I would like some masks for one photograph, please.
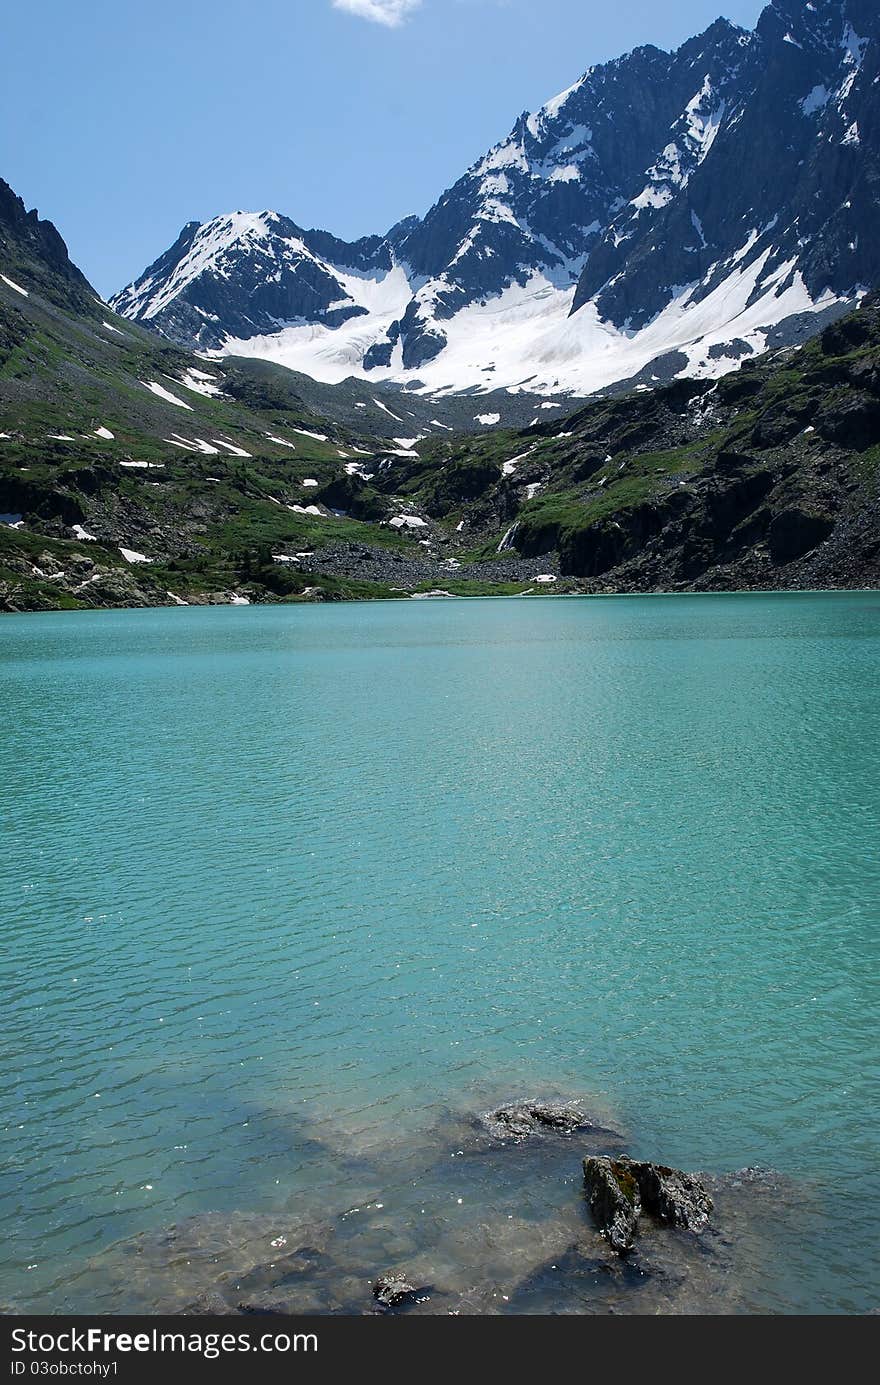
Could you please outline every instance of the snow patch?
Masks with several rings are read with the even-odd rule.
[[[0,278],[9,287],[24,297],[29,297],[29,291],[5,275],[0,272]]]
[[[222,393],[217,377],[190,367],[185,372],[180,381],[187,388],[206,397],[217,397]]]
[[[302,436],[308,437],[314,440],[327,443],[328,439],[327,435],[306,430],[305,429],[293,428],[292,431]]]
[[[824,109],[831,98],[831,92],[822,84],[814,86],[808,94],[800,103],[800,108],[805,117],[809,117]]]
[[[213,439],[212,442],[232,455],[241,458],[250,458],[252,454],[240,447],[224,439]]]
[[[173,434],[171,438],[162,440],[172,445],[190,451],[216,456],[220,455],[219,449],[213,446],[203,439],[199,438],[188,439],[178,434]]]
[[[502,465],[502,474],[506,476],[513,474],[518,464],[529,456],[536,448],[538,444],[533,444],[529,449],[505,461]]]
[[[405,421],[398,415],[392,412],[390,408],[380,400],[374,398],[373,403],[387,414],[399,422]]]
[[[142,385],[156,395],[164,400],[192,412],[192,407],[184,401],[173,394],[156,381],[141,381]]]

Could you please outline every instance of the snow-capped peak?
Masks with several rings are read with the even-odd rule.
[[[345,244],[326,232],[304,230],[277,212],[237,212],[185,227],[177,243],[112,303],[116,309],[200,350],[261,354],[330,381],[356,375],[434,389],[561,388],[582,392],[640,372],[651,382],[650,360],[661,359],[660,371],[718,373],[773,340],[774,323],[818,313],[854,296],[858,286],[880,279],[876,139],[880,17],[872,0],[772,0],[751,34],[721,19],[671,54],[649,46],[594,68],[532,112],[526,114],[421,217],[409,217],[386,235]]]
[[[203,224],[189,223],[182,234],[192,228],[193,234],[188,248],[175,265],[171,273],[163,278],[150,274],[133,285],[123,309],[125,315],[149,321],[159,313],[198,276],[206,272],[227,278],[235,258],[240,254],[251,254],[258,246],[262,249],[281,217],[270,209],[259,212],[237,211],[216,217]],[[290,237],[286,241],[292,252],[299,255],[309,255],[301,239]]]

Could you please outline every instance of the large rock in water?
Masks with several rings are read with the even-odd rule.
[[[699,1179],[681,1171],[646,1161],[635,1161],[626,1156],[615,1158],[587,1156],[583,1163],[586,1195],[598,1229],[617,1252],[624,1253],[632,1249],[639,1220],[643,1209],[665,1224],[697,1232],[707,1225],[713,1206],[712,1199]]]
[[[529,1100],[522,1100],[498,1108],[483,1115],[482,1123],[494,1138],[521,1141],[536,1134],[549,1133],[568,1135],[591,1124],[573,1102],[560,1102]]]
[[[629,1167],[629,1160],[588,1155],[583,1164],[585,1185],[589,1203],[597,1227],[617,1252],[624,1253],[632,1249],[641,1211],[641,1198],[638,1184]]]

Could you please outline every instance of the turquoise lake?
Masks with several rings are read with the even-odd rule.
[[[455,1197],[426,1211],[388,1174],[445,1109],[464,1111],[541,1090],[576,1096],[621,1131],[634,1154],[716,1174],[756,1165],[785,1177],[788,1207],[739,1289],[744,1311],[853,1313],[877,1306],[880,1181],[878,1158],[877,943],[880,910],[880,594],[861,593],[448,601],[15,615],[0,622],[0,916],[3,998],[0,1302],[45,1312],[163,1303],[161,1275],[129,1300],[117,1245],[200,1214],[338,1213],[371,1197],[378,1254],[392,1254],[401,1219],[430,1215],[437,1235],[463,1234],[475,1208]]]

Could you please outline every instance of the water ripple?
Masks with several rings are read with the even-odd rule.
[[[709,1169],[771,1164],[820,1188],[828,1216],[806,1231],[781,1309],[868,1307],[877,1199],[876,941],[880,896],[879,612],[871,596],[386,604],[310,609],[102,613],[10,618],[1,626],[0,899],[4,1016],[1,1296],[58,1310],[92,1248],[195,1214],[335,1202],[353,1185],[332,1150],[417,1141],[441,1107],[479,1089],[504,1095],[539,1083],[588,1092],[622,1114],[638,1151]],[[845,1218],[850,1253],[830,1249]]]

